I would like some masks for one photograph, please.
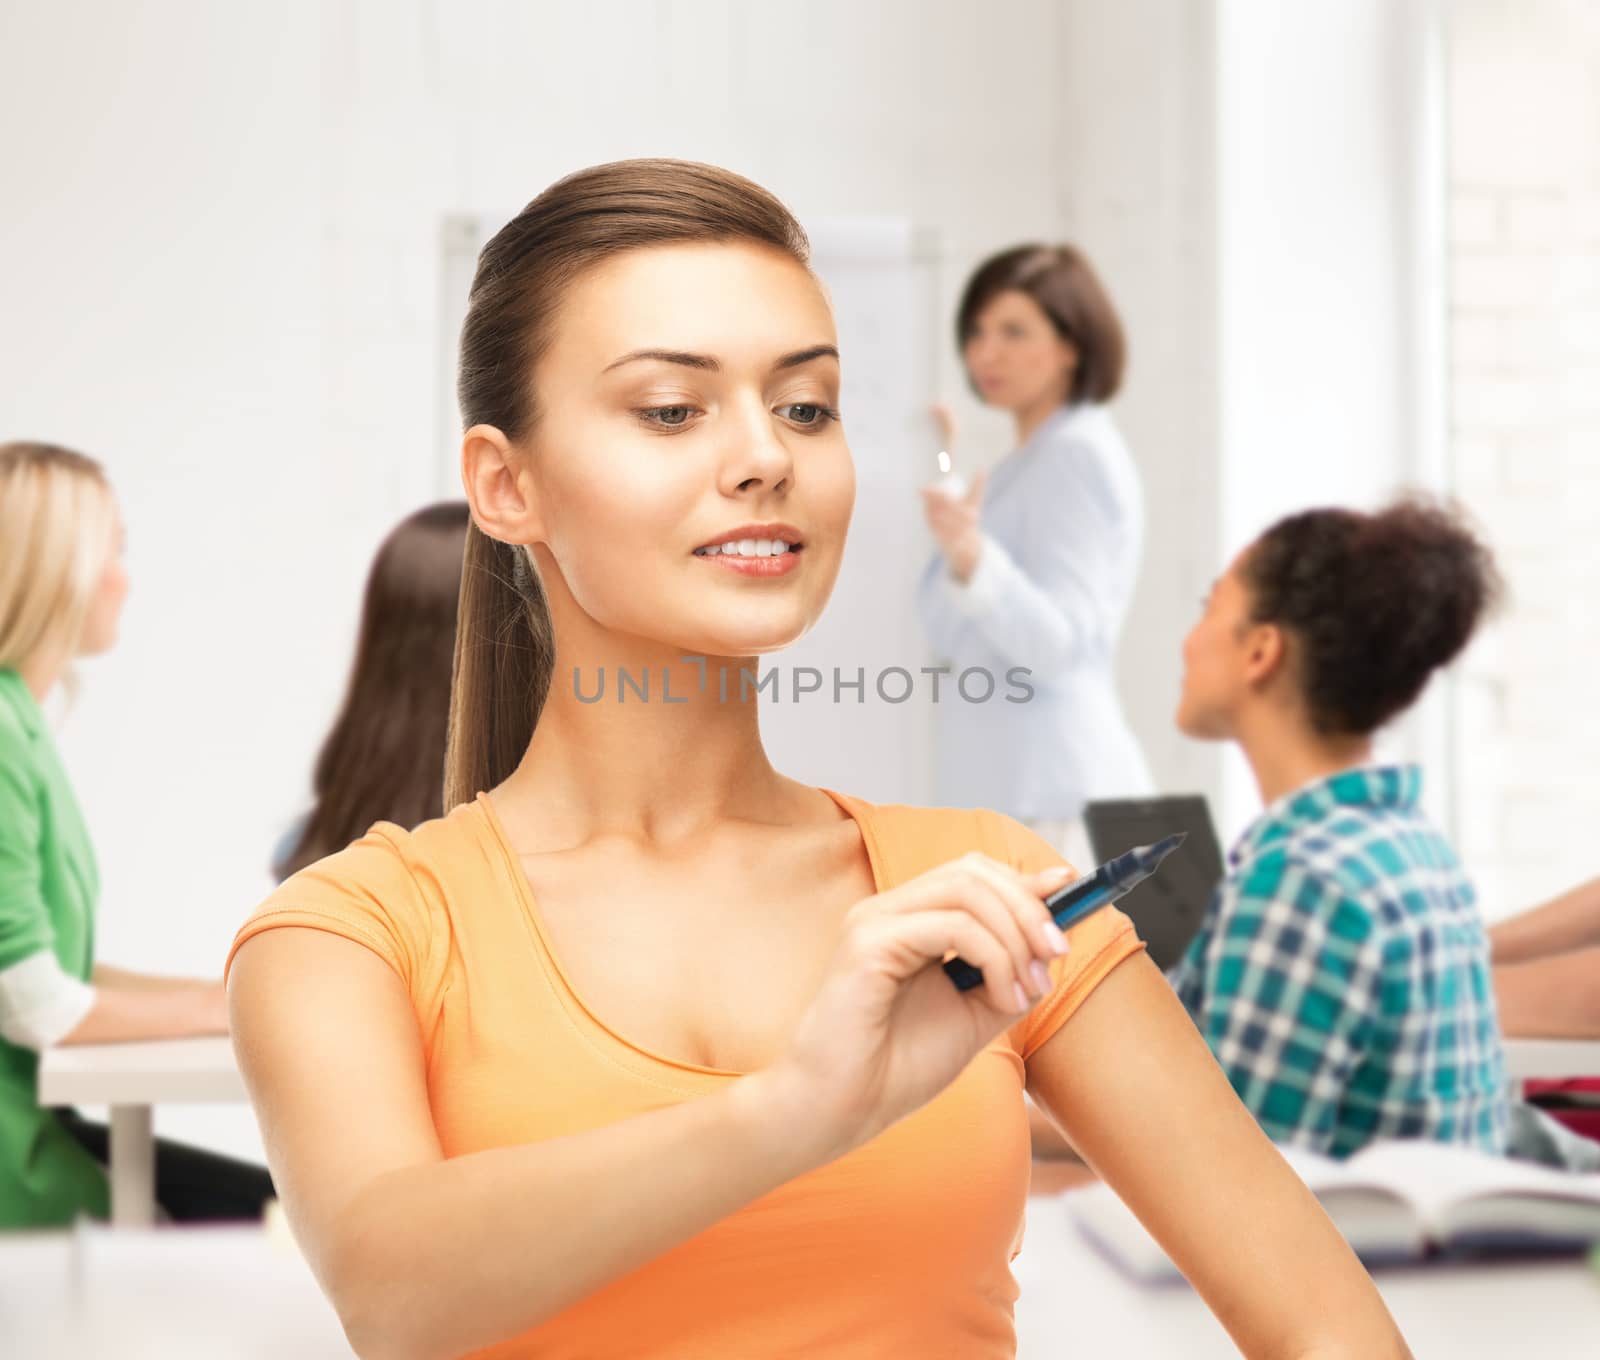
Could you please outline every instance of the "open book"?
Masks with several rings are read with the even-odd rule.
[[[1313,1191],[1354,1250],[1368,1265],[1483,1253],[1579,1251],[1600,1240],[1600,1174],[1571,1174],[1462,1147],[1418,1140],[1376,1142],[1342,1162],[1300,1148],[1280,1145],[1279,1151]],[[1065,1193],[1064,1201],[1080,1229],[1133,1276],[1148,1280],[1179,1277],[1175,1266],[1108,1186],[1098,1184]]]

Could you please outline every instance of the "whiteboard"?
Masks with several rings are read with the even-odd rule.
[[[915,586],[932,547],[916,488],[932,478],[937,443],[927,406],[935,390],[938,338],[947,330],[938,314],[938,242],[933,234],[899,218],[833,218],[808,221],[813,268],[832,295],[844,373],[840,407],[857,474],[857,499],[841,568],[831,600],[815,628],[791,647],[760,658],[760,672],[778,669],[778,693],[762,692],[761,725],[765,747],[776,769],[792,777],[880,802],[928,803],[933,789],[931,686],[918,668],[934,664],[915,609]],[[452,216],[441,231],[439,379],[440,495],[459,496],[459,418],[454,392],[460,329],[477,254],[505,218]],[[794,675],[801,666],[821,672],[821,689],[794,698]],[[862,677],[861,689],[833,684],[835,673],[846,682]]]

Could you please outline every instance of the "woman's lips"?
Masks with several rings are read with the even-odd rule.
[[[797,569],[800,550],[792,549],[786,552],[765,557],[755,556],[746,557],[740,555],[721,553],[711,556],[692,554],[697,559],[747,576],[762,577],[777,577]]]

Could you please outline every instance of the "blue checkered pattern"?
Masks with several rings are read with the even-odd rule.
[[[1419,768],[1365,766],[1314,782],[1274,803],[1241,838],[1200,930],[1169,978],[1237,1091],[1270,1136],[1343,1158],[1379,1137],[1427,1138],[1505,1151],[1509,1097],[1489,964],[1489,946],[1472,889],[1453,851],[1418,811]]]

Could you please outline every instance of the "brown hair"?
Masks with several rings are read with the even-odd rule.
[[[1126,361],[1126,344],[1122,322],[1103,285],[1082,252],[1068,244],[1053,246],[1031,243],[1005,250],[982,263],[966,285],[957,311],[956,334],[958,349],[963,351],[975,328],[977,316],[999,292],[1020,291],[1032,298],[1049,317],[1060,337],[1073,345],[1079,353],[1071,388],[1063,399],[1071,402],[1111,400],[1122,384]]]
[[[1251,620],[1279,624],[1290,634],[1296,675],[1316,731],[1329,735],[1367,735],[1414,702],[1433,671],[1461,653],[1483,615],[1494,605],[1504,589],[1489,550],[1468,528],[1459,513],[1413,495],[1373,514],[1334,508],[1310,510],[1281,519],[1256,540],[1241,561],[1241,577],[1251,597]]]
[[[378,550],[367,579],[355,655],[342,708],[319,753],[313,774],[314,805],[293,848],[273,868],[280,879],[345,846],[381,819],[409,828],[442,812],[446,730],[464,545],[470,517],[466,501],[436,503],[412,514],[392,530]]]
[[[461,336],[458,394],[464,428],[491,424],[513,441],[525,435],[539,419],[533,371],[549,344],[564,292],[592,267],[625,251],[674,243],[747,241],[785,252],[804,266],[810,254],[806,234],[782,203],[761,187],[727,170],[684,160],[645,159],[609,163],[576,172],[549,186],[491,239],[479,256]],[[548,693],[554,657],[554,639],[546,595],[527,547],[494,541],[474,525],[468,530],[450,708],[445,796],[446,811],[509,776],[525,752]]]

